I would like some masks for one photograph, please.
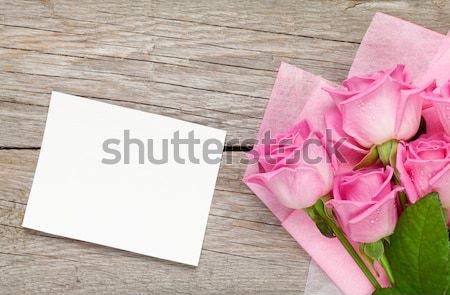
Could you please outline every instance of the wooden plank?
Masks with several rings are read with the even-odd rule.
[[[55,90],[143,111],[155,113],[226,130],[228,134],[227,140],[253,138],[264,110],[265,100],[255,99],[252,108],[248,108],[249,101],[229,95],[225,97],[214,93],[206,93],[201,96],[196,95],[197,91],[184,90],[170,91],[175,87],[163,85],[150,85],[144,81],[120,82],[114,83],[71,78],[53,77],[38,75],[18,75],[10,73],[0,73],[0,78],[5,78],[0,94],[0,122],[2,126],[0,133],[0,146],[7,147],[39,147],[42,139],[51,91]],[[261,112],[260,116],[246,115],[246,113],[252,113]],[[163,102],[165,106],[161,106]]]
[[[86,19],[72,18],[63,22],[59,19],[51,16],[45,17],[25,16],[26,25],[18,25],[17,20],[6,18],[3,27],[4,34],[10,41],[0,43],[3,47],[31,49],[56,54],[97,57],[118,57],[123,59],[142,60],[164,63],[188,63],[193,66],[202,61],[204,67],[215,67],[222,72],[238,71],[245,73],[244,69],[266,71],[275,71],[282,60],[321,71],[317,74],[326,74],[333,70],[340,74],[345,74],[345,65],[351,62],[357,44],[352,43],[276,34],[277,33],[251,31],[198,24],[194,25],[170,20],[158,19],[142,20],[145,29],[126,27],[128,23],[137,20],[117,18],[117,22],[99,23],[93,17]],[[248,71],[251,76],[265,74],[262,72]],[[85,31],[86,24],[93,26],[90,30]],[[340,76],[333,75],[334,80]],[[84,30],[82,35],[79,30]]]
[[[260,32],[269,32],[282,35],[303,36],[359,43],[374,13],[380,11],[412,21],[436,31],[443,33],[449,31],[447,22],[450,11],[450,3],[445,0],[422,0],[370,1],[343,0],[335,1],[288,0],[282,1],[241,1],[199,0],[194,4],[180,0],[164,1],[156,1],[136,0],[131,3],[115,0],[104,1],[100,3],[88,0],[74,2],[68,1],[46,1],[45,6],[40,3],[23,2],[18,4],[13,0],[2,1],[7,5],[12,5],[15,13],[31,12],[36,15],[45,15],[50,12],[54,16],[64,18],[89,17],[99,22],[115,22],[119,20],[127,20],[127,27],[153,30],[142,22],[150,18],[179,21],[196,25],[206,25]]]
[[[309,258],[283,229],[275,218],[260,202],[257,198],[242,187],[240,179],[243,175],[244,165],[238,163],[243,156],[243,152],[234,152],[230,157],[234,163],[229,165],[223,163],[208,222],[206,235],[199,268],[195,268],[83,242],[57,237],[20,227],[32,181],[39,150],[16,150],[0,150],[0,267],[0,294],[31,294],[44,292],[50,294],[73,293],[82,294],[91,293],[106,294],[141,293],[157,294],[166,293],[203,294],[235,292],[253,294],[270,294],[281,292],[288,294],[298,294],[304,288]]]

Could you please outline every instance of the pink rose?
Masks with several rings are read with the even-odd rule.
[[[439,120],[442,126],[446,133],[450,136],[450,80],[440,87],[440,93],[430,92],[424,97],[433,104],[433,109],[437,112]],[[428,128],[428,123],[427,126]]]
[[[333,189],[333,198],[326,205],[332,207],[339,224],[349,239],[355,242],[364,243],[371,243],[379,240],[392,234],[395,228],[398,219],[396,201],[397,193],[403,189],[402,187],[394,186],[391,181],[393,174],[393,168],[389,166],[385,168],[376,168],[361,170],[340,175],[336,177]]]
[[[350,171],[366,156],[369,151],[361,146],[351,137],[342,130],[342,118],[339,111],[335,106],[325,113],[325,120],[327,131],[331,131],[331,142],[334,150],[329,152],[332,157],[334,167],[337,174]]]
[[[333,176],[333,170],[326,151],[321,141],[311,129],[307,121],[302,121],[288,131],[284,133],[277,134],[270,145],[262,143],[255,146],[253,150],[249,153],[249,158],[258,159],[259,173],[250,176],[245,179],[246,182],[255,183],[263,186],[270,191],[279,199],[281,203],[287,207],[297,209],[310,207],[315,204],[317,200],[331,191]]]
[[[325,89],[331,96],[334,100],[342,116],[343,124],[343,130],[360,144],[365,147],[369,147],[380,144],[392,139],[409,139],[415,135],[419,127],[421,116],[421,112],[423,101],[423,91],[432,85],[430,85],[425,88],[417,88],[412,85],[405,70],[404,65],[398,65],[393,68],[385,71],[381,71],[372,75],[362,76],[356,76],[344,81],[343,85],[346,89],[345,90],[330,88]]]
[[[442,134],[424,135],[414,141],[407,143],[398,144],[397,159],[396,163],[402,185],[405,187],[408,198],[411,203],[415,203],[418,199],[431,192],[434,191],[439,193],[440,199],[444,208],[450,208],[450,137]]]

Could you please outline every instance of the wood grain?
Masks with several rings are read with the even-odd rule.
[[[262,117],[280,62],[285,61],[336,82],[345,78],[359,43],[374,13],[380,11],[406,19],[442,33],[449,30],[450,3],[444,0],[410,1],[376,1],[296,0],[274,1],[207,0],[191,1],[119,0],[93,1],[45,0],[40,1],[2,0],[0,6],[0,294],[301,294],[304,290],[309,262],[309,257],[282,228],[276,219],[241,181],[245,166],[240,163],[243,152],[223,152],[231,164],[222,163],[209,219],[199,268],[195,268],[78,241],[53,236],[20,228],[41,144],[51,90],[55,90],[228,130],[228,151],[235,140],[253,139]]]

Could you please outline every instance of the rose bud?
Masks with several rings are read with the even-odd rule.
[[[431,92],[427,93],[425,99],[431,102],[435,111],[437,111],[438,117],[441,124],[446,133],[446,134],[450,136],[450,80],[440,87],[439,93]],[[427,124],[428,127],[428,121]]]
[[[284,206],[291,208],[300,209],[306,208],[315,204],[317,200],[331,191],[333,178],[333,170],[326,151],[317,133],[313,132],[307,121],[302,121],[286,132],[277,134],[270,144],[257,144],[249,154],[249,158],[258,159],[259,173],[250,176],[245,179],[246,182],[255,183],[263,186],[274,194]]]
[[[336,176],[333,189],[333,199],[327,202],[327,206],[332,207],[338,222],[342,229],[350,240],[360,243],[371,243],[379,240],[392,234],[395,228],[397,222],[398,216],[396,203],[397,193],[404,188],[392,184],[391,180],[394,172],[392,167],[386,165],[386,168],[379,168],[365,169]]]
[[[344,89],[324,88],[331,96],[335,102],[342,116],[343,130],[365,148],[374,145],[380,145],[392,139],[402,140],[412,138],[416,133],[420,124],[424,90],[434,87],[434,83],[422,88],[417,88],[411,84],[406,71],[404,65],[397,65],[391,69],[366,76],[357,76],[350,78],[343,82]]]
[[[416,140],[408,143],[402,143],[398,145],[397,156],[397,169],[400,175],[400,182],[405,188],[408,198],[411,203],[415,203],[420,198],[433,191],[438,192],[443,208],[450,208],[450,137],[442,133],[430,135],[423,135]]]

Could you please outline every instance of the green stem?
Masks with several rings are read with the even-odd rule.
[[[394,286],[395,282],[395,281],[392,270],[391,269],[389,262],[385,254],[383,254],[380,260],[380,263],[389,279],[391,286]]]
[[[317,225],[317,221],[321,221],[325,222],[344,247],[354,260],[361,270],[365,275],[374,287],[376,289],[382,289],[379,283],[358,254],[352,245],[347,239],[345,235],[341,229],[337,225],[327,214],[324,208],[324,204],[323,200],[319,200],[313,207],[307,208],[305,210],[311,218]]]
[[[352,257],[356,263],[366,276],[375,288],[376,289],[381,289],[380,285],[366,265],[356,251],[349,241],[347,239],[344,234],[341,230],[334,222],[330,221],[329,220],[329,225],[332,229],[336,236],[347,251]]]

